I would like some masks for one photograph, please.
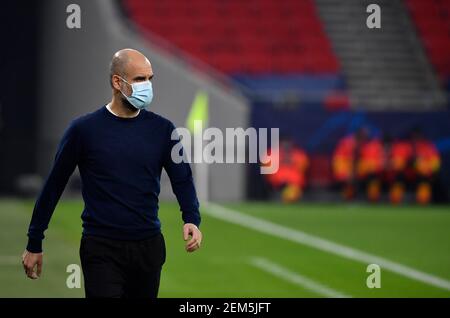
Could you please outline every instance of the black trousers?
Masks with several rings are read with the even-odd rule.
[[[161,270],[166,258],[166,252],[164,236],[160,233],[155,236],[145,240],[137,241],[122,241],[94,236],[83,236],[81,240],[80,249],[80,256],[84,279],[85,293],[87,298],[156,298],[158,294]]]

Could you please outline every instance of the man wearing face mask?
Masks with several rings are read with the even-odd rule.
[[[52,169],[36,202],[28,233],[28,243],[23,256],[23,265],[27,276],[33,279],[40,277],[43,264],[42,241],[53,212],[70,176],[78,165],[82,182],[82,193],[85,205],[82,215],[83,233],[80,248],[80,256],[84,276],[86,297],[157,297],[161,271],[166,255],[165,244],[158,217],[158,197],[160,190],[160,178],[163,167],[167,172],[179,204],[184,223],[183,234],[187,252],[193,252],[200,247],[202,235],[198,227],[200,223],[199,206],[189,163],[174,163],[171,158],[171,149],[179,140],[172,140],[171,135],[175,127],[170,121],[146,109],[151,103],[153,96],[152,80],[154,75],[150,61],[137,50],[125,49],[117,52],[113,57],[110,68],[110,81],[113,96],[111,102],[97,110],[73,121],[65,132],[56,154]]]

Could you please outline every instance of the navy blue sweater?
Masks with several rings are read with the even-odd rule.
[[[138,240],[148,238],[160,232],[160,222],[158,218],[158,197],[160,190],[160,178],[163,167],[167,172],[182,212],[182,219],[186,223],[200,224],[199,204],[194,186],[190,167],[188,163],[174,163],[171,159],[171,149],[179,141],[171,139],[171,134],[175,127],[170,121],[152,112],[142,110],[135,118],[123,118],[115,116],[104,106],[94,112],[83,116],[73,121],[66,131],[59,145],[51,171],[39,196],[35,205],[29,229],[27,251],[38,253],[42,251],[42,241],[55,207],[74,169],[78,166],[82,182],[82,193],[85,205],[82,215],[84,235],[93,235],[122,240]]]

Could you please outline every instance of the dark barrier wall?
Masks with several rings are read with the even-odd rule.
[[[362,112],[346,111],[332,112],[324,110],[320,105],[305,105],[297,106],[293,105],[281,106],[275,106],[270,103],[256,103],[252,105],[251,124],[257,128],[266,127],[270,128],[275,127],[280,127],[280,135],[288,135],[293,137],[298,144],[311,154],[331,154],[339,139],[348,134],[353,132],[361,126],[365,126],[369,128],[373,136],[386,132],[395,137],[406,137],[409,131],[416,126],[421,128],[425,136],[436,144],[441,154],[442,162],[440,177],[440,183],[444,188],[444,192],[448,193],[450,186],[450,111],[434,112]]]
[[[2,3],[1,16],[2,43],[0,51],[0,67],[1,71],[0,82],[0,194],[8,194],[14,191],[17,176],[35,171],[35,161],[37,98],[36,86],[38,53],[39,13],[39,1],[7,1]],[[50,78],[48,85],[53,85]]]

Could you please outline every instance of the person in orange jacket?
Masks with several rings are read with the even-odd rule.
[[[362,145],[361,150],[360,158],[357,164],[357,175],[359,180],[366,187],[366,195],[369,201],[375,202],[379,200],[381,196],[383,171],[385,164],[384,148],[382,141],[378,138],[374,138]]]
[[[413,153],[411,144],[409,141],[401,140],[397,140],[391,142],[385,153],[386,158],[385,173],[385,180],[389,188],[389,198],[392,204],[397,204],[403,201],[405,190],[405,183],[409,183],[413,182],[414,176],[414,172],[411,168],[411,162]]]
[[[434,144],[430,141],[425,139],[422,133],[419,129],[414,129],[412,132],[408,141],[398,141],[393,143],[389,157],[389,177],[391,181],[390,194],[390,199],[392,203],[397,204],[403,200],[406,184],[410,184],[415,185],[416,198],[416,202],[420,204],[426,204],[430,202],[432,197],[432,183],[440,168],[440,156],[438,151]]]
[[[335,180],[342,186],[342,195],[344,199],[349,200],[353,198],[356,192],[356,188],[357,184],[360,180],[362,171],[364,170],[361,166],[360,161],[363,147],[368,141],[368,132],[366,128],[361,128],[353,135],[347,136],[340,140],[336,147],[332,157],[332,169]]]
[[[417,129],[413,131],[411,138],[412,150],[412,168],[415,174],[416,184],[416,202],[420,204],[427,204],[431,201],[432,195],[432,183],[440,168],[441,161],[439,153],[435,145],[430,141],[425,138],[421,130]]]
[[[278,149],[269,149],[268,154],[271,158],[271,160],[279,160],[279,168],[277,172],[265,175],[266,180],[274,191],[280,193],[282,201],[286,203],[298,201],[302,197],[304,189],[307,183],[305,174],[309,164],[309,159],[305,151],[295,145],[292,139],[286,138],[281,140]],[[278,151],[278,155],[274,154]]]

